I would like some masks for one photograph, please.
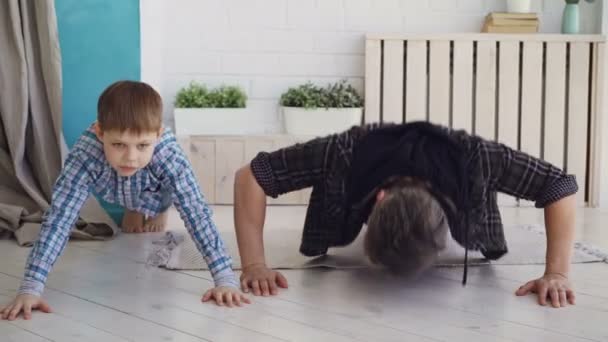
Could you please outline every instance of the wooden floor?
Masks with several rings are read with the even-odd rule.
[[[467,287],[460,286],[462,269],[458,268],[433,269],[416,281],[396,278],[377,271],[365,270],[302,270],[285,272],[291,287],[275,297],[253,298],[253,304],[241,309],[230,309],[200,302],[201,294],[213,284],[209,272],[177,272],[145,267],[144,260],[157,234],[141,235],[122,235],[109,242],[71,242],[50,277],[45,295],[54,310],[53,314],[35,313],[32,320],[0,321],[0,341],[296,341],[573,341],[608,341],[608,265],[601,263],[573,265],[572,276],[577,292],[577,305],[561,309],[537,306],[534,296],[517,297],[512,293],[524,282],[542,274],[543,266],[492,266],[472,268]],[[17,247],[13,241],[0,241],[0,305],[12,299],[23,273],[23,265],[29,249]],[[608,221],[608,212],[587,209],[579,214],[578,238],[608,250],[608,230],[602,223]],[[304,209],[300,207],[273,207],[268,212],[268,230],[277,229],[290,221],[296,230],[303,220]],[[505,223],[542,222],[542,212],[534,209],[504,208],[503,213]],[[231,207],[219,207],[214,210],[221,229],[232,229]],[[173,212],[172,227],[182,226]]]

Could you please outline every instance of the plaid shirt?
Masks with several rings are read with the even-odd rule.
[[[363,213],[364,202],[346,208],[346,183],[353,155],[353,148],[367,132],[380,128],[379,123],[363,126],[356,126],[342,133],[314,139],[302,144],[298,144],[269,153],[261,152],[250,163],[255,178],[268,196],[275,197],[288,192],[313,186],[308,208],[300,250],[304,255],[313,256],[325,254],[330,247],[347,245],[354,240],[367,220]],[[574,176],[566,174],[551,164],[501,144],[470,135],[465,132],[444,128],[447,133],[453,135],[466,151],[470,188],[470,198],[474,206],[469,215],[469,249],[480,250],[487,258],[496,259],[508,251],[497,201],[497,192],[501,192],[520,198],[533,201],[540,208],[577,192],[578,187]],[[452,237],[464,247],[465,235],[465,216],[461,213],[457,219],[463,223],[450,228]]]
[[[78,217],[81,208],[92,191],[107,201],[144,214],[148,216],[156,216],[166,208],[163,194],[171,193],[173,203],[176,207],[198,249],[208,264],[216,286],[239,286],[231,267],[232,262],[225,249],[216,227],[211,218],[212,212],[206,203],[195,178],[190,164],[171,131],[165,130],[156,146],[150,163],[131,177],[120,177],[106,160],[102,145],[91,128],[82,135],[69,154],[60,175],[55,183],[50,207],[45,213],[40,235],[31,252],[27,261],[25,275],[19,292],[40,295],[43,290],[49,272],[66,245],[70,232]]]

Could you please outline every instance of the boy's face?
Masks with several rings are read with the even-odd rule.
[[[96,131],[98,138],[102,141],[106,158],[108,162],[116,171],[121,176],[127,177],[133,175],[140,169],[148,165],[151,160],[155,146],[160,136],[160,132],[154,132],[142,133],[138,135],[128,131],[120,132],[115,130],[103,131],[96,126]]]

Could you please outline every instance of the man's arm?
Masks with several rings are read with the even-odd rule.
[[[330,136],[311,140],[305,143],[293,145],[270,153],[263,152],[258,154],[250,163],[238,170],[235,176],[234,192],[235,196],[234,213],[235,227],[243,269],[241,277],[241,286],[244,291],[252,290],[255,295],[278,294],[278,287],[287,288],[287,281],[281,274],[268,268],[265,259],[263,239],[263,228],[265,219],[266,203],[266,196],[276,197],[282,194],[312,186],[323,180],[325,176],[327,155],[332,149],[336,136]]]
[[[497,164],[502,166],[501,170],[493,169],[497,176],[497,190],[529,200],[536,201],[536,207],[544,209],[545,222],[547,237],[546,264],[545,274],[557,274],[568,275],[575,229],[574,223],[576,208],[575,193],[579,189],[573,176],[567,174],[549,163],[521,152],[502,146],[503,162]]]
[[[545,207],[545,221],[547,236],[546,265],[544,275],[537,279],[531,280],[517,290],[515,294],[522,296],[532,292],[538,294],[538,301],[540,305],[546,305],[548,300],[553,307],[562,307],[568,304],[575,304],[575,295],[569,280],[569,272],[575,229],[574,223],[575,219],[576,200],[574,195],[570,195],[555,202]]]
[[[518,289],[517,294],[524,295],[530,292],[537,292],[540,305],[545,305],[548,297],[554,307],[566,306],[568,302],[574,304],[574,293],[568,278],[575,228],[574,224],[576,208],[575,193],[579,190],[575,178],[547,162],[531,156],[525,153],[511,149],[504,145],[492,142],[484,141],[485,151],[485,155],[489,163],[492,176],[490,188],[524,199],[535,201],[538,208],[544,208],[545,221],[547,240],[545,272],[543,276],[527,283]]]
[[[252,172],[249,163],[247,165],[238,170],[235,177],[234,194],[234,214],[235,226],[242,267],[245,268],[256,265],[266,265],[263,241],[263,228],[265,220],[266,206],[266,195],[261,187],[257,182]]]
[[[576,196],[571,195],[549,205],[544,210],[547,239],[546,261],[545,274],[554,274],[561,275],[567,278],[569,274],[575,231]]]

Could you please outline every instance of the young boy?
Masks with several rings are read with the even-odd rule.
[[[87,197],[93,192],[109,202],[122,205],[127,209],[122,229],[132,232],[159,230],[166,224],[166,211],[172,203],[176,206],[192,238],[208,264],[216,286],[204,294],[203,301],[215,300],[217,304],[231,306],[250,302],[238,289],[238,282],[231,268],[231,259],[226,253],[223,243],[211,218],[211,210],[206,204],[195,179],[189,162],[170,131],[162,129],[162,101],[160,95],[147,84],[133,81],[119,81],[109,86],[98,99],[98,120],[82,135],[69,154],[62,171],[55,184],[50,208],[46,211],[39,238],[27,259],[25,275],[17,295],[13,302],[0,310],[1,319],[13,320],[22,312],[25,319],[30,319],[32,309],[50,312],[49,306],[41,297],[48,274],[67,242],[71,230]],[[144,216],[153,218],[145,221]]]

